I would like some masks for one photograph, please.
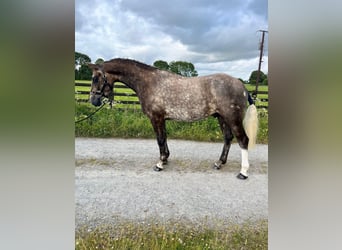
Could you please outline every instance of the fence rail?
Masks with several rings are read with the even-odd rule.
[[[120,89],[120,93],[119,91],[114,91],[114,97],[115,102],[120,104],[139,105],[140,103],[137,96],[135,92],[126,86],[120,84],[116,84],[114,89],[116,90]],[[79,82],[75,81],[75,98],[76,102],[81,103],[85,103],[89,101],[90,84],[89,83]],[[263,108],[268,109],[268,91],[259,91],[258,90],[257,95],[267,95],[267,97],[261,97],[257,98],[256,108]],[[89,90],[76,90],[77,87],[89,87]],[[249,91],[250,94],[254,93],[254,91]],[[127,92],[121,90],[126,88]],[[130,100],[125,100],[125,98],[130,98]],[[116,97],[121,97],[119,98],[115,98]]]

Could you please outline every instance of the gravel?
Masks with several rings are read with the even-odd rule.
[[[235,177],[240,172],[240,147],[236,143],[231,146],[227,163],[219,170],[214,170],[211,165],[219,158],[222,148],[222,143],[195,142],[191,141],[173,140],[168,141],[170,152],[169,162],[161,172],[152,171],[152,166],[158,161],[159,151],[156,140],[126,139],[109,139],[75,138],[75,156],[76,160],[75,179],[76,227],[86,226],[93,227],[103,224],[115,225],[124,221],[147,222],[186,221],[196,224],[206,223],[214,225],[228,223],[240,223],[268,218],[268,145],[257,145],[255,149],[250,152],[250,165],[249,178],[245,180],[240,180]]]

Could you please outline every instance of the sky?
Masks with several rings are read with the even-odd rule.
[[[200,76],[216,73],[225,73],[247,81],[252,71],[258,69],[259,55],[259,45],[261,41],[261,30],[268,30],[268,9],[267,0],[181,0],[165,1],[158,0],[75,0],[75,51],[88,55],[94,63],[99,58],[106,60],[120,57],[133,59],[151,65],[157,60],[170,61],[185,61],[193,63]],[[268,73],[268,32],[265,36],[263,61],[261,69],[264,73]]]

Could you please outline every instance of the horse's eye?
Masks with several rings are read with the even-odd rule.
[[[94,76],[92,79],[92,82],[95,84],[97,84],[99,80],[99,77],[98,76]]]

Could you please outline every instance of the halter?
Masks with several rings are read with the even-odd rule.
[[[113,85],[110,85],[107,81],[107,79],[105,73],[103,73],[103,85],[101,89],[102,90],[97,90],[95,93],[95,95],[100,95],[102,97],[106,97],[104,94],[104,91],[107,86],[110,88],[111,92],[111,94],[106,98],[108,98],[110,106],[112,109],[112,104],[114,96],[113,89]],[[97,85],[98,83],[98,76],[94,77],[93,76],[92,82]]]
[[[104,73],[103,80],[104,82],[102,87],[101,90],[98,90],[94,93],[97,95],[98,95],[104,96],[104,92],[103,94],[105,88],[108,86],[112,92],[113,88],[113,86],[108,83],[105,75]],[[98,76],[95,77],[94,76],[92,80],[95,85],[99,84],[98,83]]]

